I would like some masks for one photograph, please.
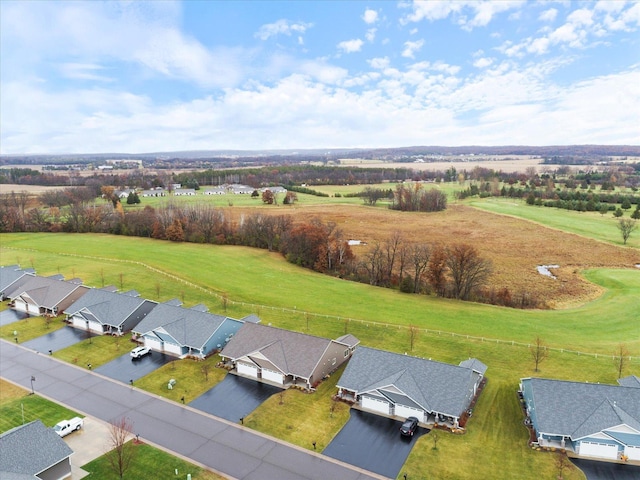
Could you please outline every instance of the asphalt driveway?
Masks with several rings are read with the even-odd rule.
[[[283,391],[280,388],[228,373],[225,378],[218,384],[191,402],[189,406],[236,423],[257,408],[261,403],[274,394]]]
[[[135,360],[131,358],[129,350],[125,354],[95,369],[95,371],[110,378],[129,384],[130,380],[135,381],[152,372],[158,368],[172,361],[176,360],[176,358],[159,352],[153,352]]]
[[[571,462],[575,464],[585,475],[588,480],[636,480],[640,479],[640,466],[612,463],[592,460],[580,459],[571,459]]]
[[[393,479],[397,477],[411,450],[419,437],[429,432],[429,430],[419,427],[413,437],[402,437],[399,430],[402,423],[392,419],[354,409],[351,409],[349,420],[322,453],[325,455]]]
[[[0,326],[7,325],[26,318],[30,316],[23,312],[19,312],[12,309],[8,309],[0,312]]]
[[[49,349],[53,352],[66,348],[90,337],[96,336],[96,334],[81,330],[68,326],[64,326],[63,328],[56,330],[44,335],[22,343],[23,346],[44,353],[48,353]]]

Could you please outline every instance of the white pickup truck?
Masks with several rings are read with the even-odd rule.
[[[83,419],[79,417],[75,417],[69,420],[63,420],[57,423],[53,428],[56,433],[61,437],[63,437],[74,431],[82,429],[83,423]]]

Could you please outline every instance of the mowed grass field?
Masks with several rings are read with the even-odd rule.
[[[634,259],[638,251],[563,233],[518,219],[456,206],[448,218],[451,229],[480,229],[487,240],[492,237],[481,228],[491,219],[499,222],[512,245],[507,253],[522,262],[537,250],[535,238],[521,247],[518,239],[539,235],[554,242],[549,251],[557,251],[571,259],[582,258],[568,274],[597,293],[582,297],[591,300],[560,310],[525,311],[411,295],[332,278],[300,269],[284,261],[280,255],[246,248],[183,244],[105,235],[29,234],[0,235],[1,264],[17,263],[35,267],[40,275],[62,273],[69,277],[80,277],[89,285],[113,284],[124,290],[134,288],[147,298],[163,301],[177,296],[188,306],[203,302],[214,312],[224,313],[237,319],[251,312],[259,315],[264,323],[331,338],[350,332],[360,338],[364,345],[456,364],[469,357],[477,357],[489,366],[488,383],[467,426],[468,433],[459,437],[439,431],[436,451],[431,434],[420,439],[401,472],[413,478],[550,478],[557,474],[553,454],[527,449],[528,436],[515,392],[520,378],[534,375],[567,380],[614,383],[617,375],[611,354],[620,343],[626,344],[633,358],[626,367],[625,374],[640,374],[640,271],[632,268],[616,268]],[[347,419],[348,412],[330,409],[331,381],[338,380],[334,375],[314,397],[294,391],[287,392],[282,403],[276,395],[247,418],[251,427],[307,448],[311,432],[324,447]],[[138,387],[162,394],[166,378],[183,376],[198,384],[197,391],[216,381],[219,370],[206,381],[196,364],[185,365],[185,370],[164,371],[136,382]],[[364,225],[373,211],[386,213],[386,209],[367,209],[360,207],[341,208],[332,215],[343,218],[343,226],[367,234],[373,227]],[[539,335],[552,349],[536,374],[527,345]],[[404,224],[409,215],[401,217],[382,217],[387,223],[374,224],[383,231],[392,218],[395,226]],[[430,216],[413,221],[428,231],[427,224],[444,227]],[[411,352],[408,325],[421,328]],[[451,220],[468,211],[477,212],[463,225]],[[304,428],[286,428],[283,417]],[[573,471],[564,478],[582,478],[579,472]],[[325,206],[298,208],[322,212]],[[367,212],[363,218],[353,214],[360,210]],[[536,274],[530,274],[532,282],[539,280]],[[584,262],[585,252],[592,263]]]

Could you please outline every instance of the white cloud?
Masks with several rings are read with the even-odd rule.
[[[408,41],[404,43],[404,48],[401,54],[404,57],[410,58],[414,58],[416,52],[422,48],[424,44],[424,40],[418,40],[414,42]]]
[[[543,22],[552,22],[556,19],[558,12],[558,10],[554,8],[549,8],[551,9],[546,10],[539,15],[539,20]]]
[[[337,49],[345,53],[352,53],[360,51],[364,43],[361,39],[354,39],[346,41],[341,42],[337,45]]]
[[[418,22],[423,20],[434,21],[444,19],[451,15],[457,18],[457,23],[466,30],[488,25],[495,16],[500,13],[518,8],[524,4],[525,0],[478,1],[474,0],[414,0],[410,5],[413,11],[401,19],[401,23],[406,24],[412,22]],[[470,19],[466,14],[468,11],[471,15]]]
[[[369,65],[373,68],[376,69],[383,69],[388,67],[390,63],[390,61],[388,57],[378,57],[380,58],[375,58],[368,60]]]
[[[295,33],[305,33],[307,29],[312,27],[314,24],[301,22],[299,23],[292,23],[285,19],[281,19],[273,23],[262,25],[255,34],[256,37],[262,40],[266,40],[274,36],[283,35],[290,36]]]
[[[106,82],[111,82],[115,79],[104,75],[98,74],[106,68],[98,64],[84,63],[78,63],[68,62],[60,65],[59,68],[63,76],[70,79],[87,80]]]
[[[486,57],[481,57],[474,61],[473,65],[477,68],[483,69],[489,66],[493,63],[493,59]]]
[[[366,31],[365,36],[366,40],[371,43],[372,42],[375,40],[375,37],[377,30],[376,28],[371,28]]]
[[[378,13],[376,10],[370,9],[366,9],[362,17],[365,23],[370,25],[376,23],[378,20]]]

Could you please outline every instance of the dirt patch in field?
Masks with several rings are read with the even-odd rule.
[[[494,272],[491,279],[491,286],[499,289],[506,287],[514,294],[524,293],[543,299],[553,308],[563,308],[583,303],[601,294],[601,289],[583,278],[580,274],[582,270],[590,268],[632,268],[640,262],[640,251],[616,246],[541,226],[532,222],[486,212],[461,205],[453,205],[443,212],[426,214],[393,211],[388,209],[359,206],[320,205],[316,206],[296,206],[288,208],[260,209],[261,213],[281,214],[286,213],[293,216],[295,222],[307,221],[315,216],[336,223],[348,239],[357,239],[368,244],[351,247],[356,256],[362,255],[377,242],[382,243],[398,231],[407,242],[439,243],[446,245],[457,243],[473,244],[484,257],[493,261]],[[540,274],[536,268],[540,265],[560,265],[552,271],[556,279]],[[228,211],[235,220],[249,209],[234,207]]]

